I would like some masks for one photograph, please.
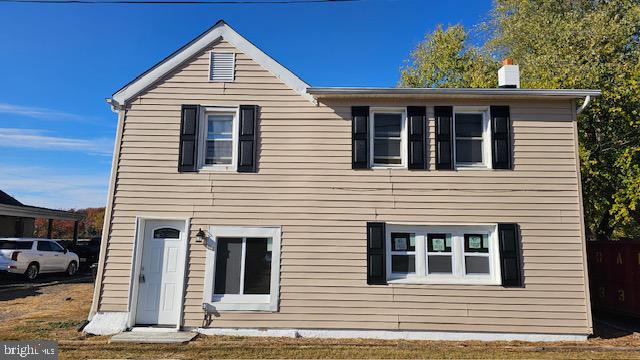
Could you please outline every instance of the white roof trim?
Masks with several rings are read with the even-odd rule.
[[[161,78],[219,39],[223,39],[248,56],[271,73],[296,92],[310,101],[314,101],[313,97],[306,93],[306,89],[310,86],[298,77],[239,34],[224,22],[220,21],[209,30],[181,49],[121,89],[113,95],[112,100],[121,106],[156,82]]]
[[[602,91],[591,89],[533,89],[511,88],[376,88],[364,87],[360,88],[352,87],[309,87],[307,92],[317,98],[327,97],[382,96],[404,97],[421,96],[491,96],[534,97],[553,97],[576,98],[588,96],[600,96]]]

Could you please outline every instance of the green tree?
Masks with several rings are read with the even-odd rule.
[[[640,0],[498,0],[484,23],[471,32],[458,25],[445,29],[439,27],[414,49],[401,73],[399,86],[418,87],[496,87],[495,73],[502,58],[511,57],[521,66],[521,85],[525,88],[599,88],[604,92],[578,119],[586,223],[590,237],[604,238],[639,236],[640,171],[639,167],[640,135]],[[477,45],[470,44],[468,39],[473,35],[482,35],[484,41]]]

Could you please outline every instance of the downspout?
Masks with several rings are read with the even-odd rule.
[[[578,108],[577,107],[576,114],[578,115],[584,111],[589,105],[591,100],[591,96],[589,95],[587,95],[584,100],[582,105]]]

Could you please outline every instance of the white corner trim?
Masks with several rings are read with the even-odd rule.
[[[426,331],[403,331],[381,330],[352,330],[330,329],[275,329],[239,328],[197,328],[196,332],[206,335],[247,336],[274,337],[288,337],[344,339],[362,338],[367,339],[402,340],[419,340],[464,341],[472,340],[481,341],[516,341],[539,342],[572,341],[587,341],[587,334],[552,334],[530,333],[506,333],[484,332],[448,332]]]
[[[120,105],[124,104],[129,100],[141,92],[199,52],[214,42],[221,38],[225,40],[270,72],[293,90],[306,99],[312,102],[315,100],[306,90],[310,86],[289,70],[270,57],[238,33],[225,23],[222,22],[212,28],[206,33],[198,38],[186,47],[147,72],[113,95],[112,99]]]

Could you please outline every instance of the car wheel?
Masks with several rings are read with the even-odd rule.
[[[72,276],[76,274],[78,269],[77,263],[75,261],[71,261],[68,266],[66,272],[67,276]]]
[[[39,271],[39,267],[37,263],[32,263],[28,265],[27,269],[24,274],[27,279],[27,280],[31,281],[35,280],[38,275]]]

